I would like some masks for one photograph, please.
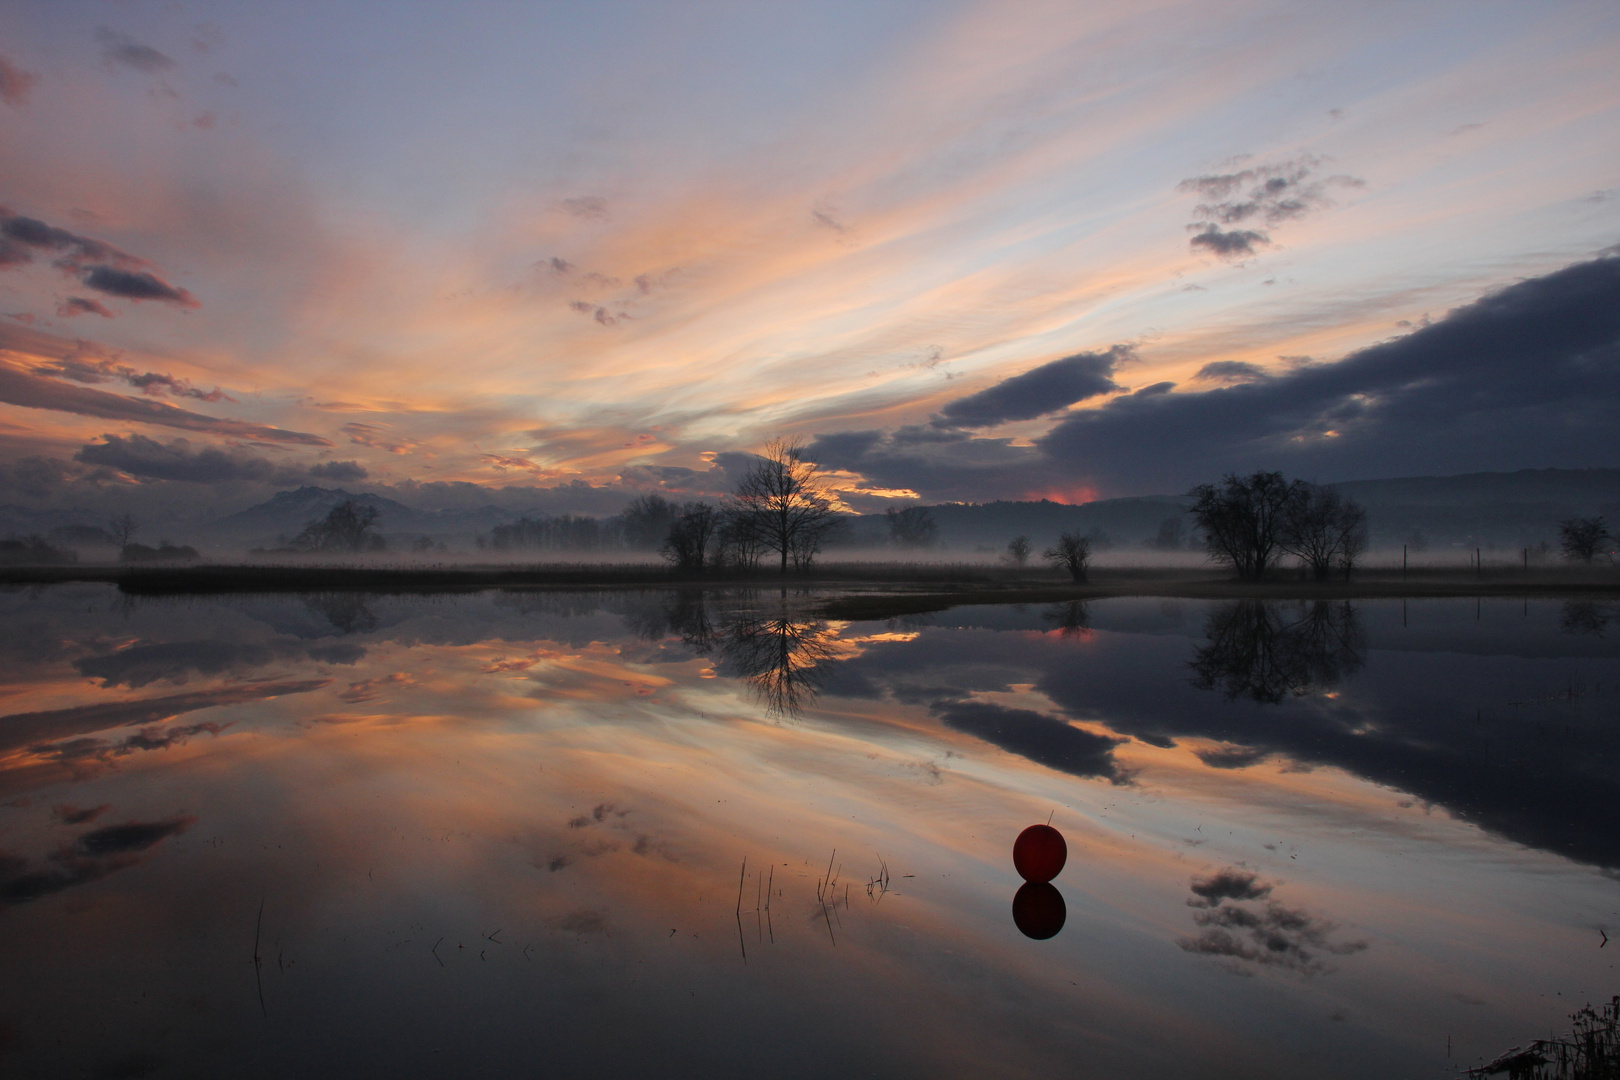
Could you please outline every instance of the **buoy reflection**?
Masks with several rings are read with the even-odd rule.
[[[1050,939],[1060,932],[1066,922],[1066,904],[1060,891],[1048,882],[1026,882],[1016,893],[1013,901],[1012,912],[1015,925],[1025,936],[1037,940]]]

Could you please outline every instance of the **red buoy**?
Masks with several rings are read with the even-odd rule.
[[[1045,940],[1055,936],[1062,928],[1066,920],[1066,905],[1060,892],[1052,884],[1027,882],[1017,892],[1013,900],[1012,911],[1015,924],[1022,934],[1036,940]]]
[[[1067,856],[1066,842],[1058,830],[1046,824],[1037,824],[1024,829],[1017,838],[1013,847],[1013,860],[1016,871],[1028,882],[1037,883],[1049,882],[1059,874],[1065,865]]]

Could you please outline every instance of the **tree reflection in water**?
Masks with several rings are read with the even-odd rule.
[[[1044,621],[1054,624],[1063,638],[1089,638],[1091,630],[1089,609],[1085,601],[1077,600],[1062,604],[1053,604],[1041,613]]]
[[[726,621],[721,639],[725,673],[743,676],[771,715],[796,717],[818,693],[827,670],[822,666],[835,655],[836,632],[823,621],[806,619],[785,611],[774,615],[745,614]]]
[[[1264,704],[1277,704],[1289,696],[1302,696],[1314,690],[1333,686],[1362,666],[1365,638],[1351,603],[1323,601],[1285,604],[1256,600],[1239,600],[1215,609],[1204,627],[1209,643],[1199,649],[1191,662],[1194,686],[1207,690],[1222,690],[1229,701],[1245,698]]]
[[[827,673],[824,664],[835,657],[837,633],[822,620],[807,618],[791,609],[785,601],[776,613],[748,610],[726,616],[717,623],[711,615],[703,590],[680,590],[659,607],[636,610],[627,617],[636,633],[651,640],[676,635],[697,654],[720,653],[719,673],[745,679],[771,715],[795,717],[815,698]],[[756,593],[729,596],[730,600],[755,601]]]

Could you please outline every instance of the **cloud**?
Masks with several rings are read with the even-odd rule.
[[[1331,939],[1338,926],[1301,908],[1290,908],[1272,899],[1258,909],[1238,905],[1268,897],[1275,885],[1258,881],[1255,874],[1231,866],[1207,878],[1194,878],[1188,906],[1202,909],[1193,916],[1201,930],[1197,935],[1180,939],[1177,945],[1187,952],[1263,966],[1276,966],[1306,974],[1324,974],[1328,969],[1317,954],[1350,955],[1368,947],[1364,941],[1339,942]]]
[[[1229,259],[1253,255],[1257,247],[1269,245],[1271,241],[1266,234],[1252,230],[1242,230],[1222,231],[1217,225],[1212,224],[1202,227],[1190,241],[1190,246],[1195,249],[1202,248],[1220,257]]]
[[[1007,379],[987,389],[949,403],[934,422],[937,427],[987,427],[1010,421],[1032,419],[1081,401],[1120,389],[1111,377],[1117,365],[1133,356],[1131,346],[1117,345],[1104,352],[1085,352],[1053,361]]]
[[[247,684],[215,690],[191,692],[161,697],[73,707],[65,709],[16,714],[0,717],[0,753],[33,746],[42,742],[113,728],[152,724],[192,711],[312,691],[330,684],[329,679]]]
[[[194,450],[189,440],[181,437],[164,444],[139,434],[122,435],[102,435],[103,442],[84,445],[75,455],[74,460],[87,464],[104,466],[132,476],[189,483],[234,483],[245,482],[296,483],[306,475],[304,471],[275,463],[263,457],[206,446]]]
[[[33,87],[37,84],[39,77],[36,73],[26,71],[17,67],[4,57],[0,55],[0,100],[13,107],[20,107],[27,104]]]
[[[9,462],[0,462],[0,492],[17,493],[33,499],[44,499],[75,474],[72,468],[60,460],[42,456],[32,455]]]
[[[308,472],[310,478],[339,482],[352,482],[365,479],[370,473],[355,460],[348,461],[333,461],[321,463],[311,467]]]
[[[1246,768],[1266,759],[1270,751],[1242,746],[1223,746],[1223,747],[1200,750],[1195,752],[1196,756],[1209,767],[1221,769],[1239,769]]]
[[[29,747],[30,752],[40,757],[62,764],[80,764],[92,761],[105,763],[116,757],[127,756],[138,751],[161,750],[201,733],[217,735],[227,726],[212,722],[204,722],[193,725],[170,727],[150,726],[118,742],[86,737]]]
[[[390,434],[382,426],[354,422],[342,426],[341,431],[348,436],[351,443],[385,451],[395,454],[405,454],[415,447],[415,442]]]
[[[58,253],[53,265],[62,271],[78,275],[80,283],[89,288],[136,302],[153,300],[190,308],[200,307],[200,303],[187,290],[170,284],[152,272],[153,264],[148,260],[132,255],[104,242],[16,213],[8,207],[0,206],[0,267],[21,265],[31,262],[35,251]],[[110,314],[98,306],[84,306],[81,310]],[[94,305],[93,301],[78,300],[79,305]],[[76,301],[69,301],[64,307],[70,307]]]
[[[1255,873],[1236,867],[1228,867],[1206,877],[1193,877],[1191,884],[1192,897],[1186,901],[1188,906],[1206,908],[1216,908],[1223,900],[1252,900],[1263,899],[1270,894],[1274,886],[1260,881]]]
[[[309,479],[342,482],[364,479],[369,473],[355,461],[325,462],[308,467],[276,462],[258,455],[205,445],[194,449],[190,441],[181,437],[165,443],[137,434],[124,435],[104,434],[101,443],[86,444],[75,455],[74,460],[84,464],[104,467],[131,476],[185,483],[244,483],[299,484]]]
[[[935,710],[947,726],[1054,769],[1083,777],[1105,778],[1116,784],[1126,783],[1129,777],[1112,755],[1114,748],[1126,740],[1096,734],[1073,726],[1063,720],[1029,710],[1015,709],[978,701],[963,701],[936,705]]]
[[[333,445],[329,440],[316,435],[198,414],[165,403],[132,398],[103,391],[69,385],[29,372],[24,372],[0,362],[0,402],[26,407],[58,411],[125,422],[143,423],[218,435],[325,447]]]
[[[90,831],[80,836],[75,843],[52,854],[36,869],[29,860],[0,851],[0,904],[9,906],[42,898],[75,886],[100,880],[117,871],[138,864],[151,848],[167,838],[183,834],[197,820],[192,815],[178,815],[172,818],[150,822],[131,822]]]
[[[102,46],[103,56],[108,62],[121,64],[146,73],[153,74],[177,67],[176,61],[154,48],[138,43],[125,34],[101,26],[96,32],[95,39]]]
[[[172,286],[149,272],[123,270],[108,266],[98,265],[89,267],[80,279],[86,287],[135,301],[155,300],[189,308],[200,307],[200,302],[185,289]]]
[[[353,664],[365,656],[364,646],[343,643],[311,646],[299,641],[245,642],[210,639],[194,641],[154,642],[133,645],[100,655],[75,659],[74,668],[85,677],[99,680],[104,688],[122,686],[135,690],[160,681],[183,685],[193,675],[242,677],[253,669],[275,664],[296,663],[308,659],[331,664]]]
[[[63,825],[77,825],[91,823],[109,808],[109,804],[104,804],[91,808],[82,809],[70,804],[63,804],[53,808],[54,814]]]
[[[1256,364],[1239,361],[1215,361],[1206,364],[1195,374],[1194,381],[1233,383],[1258,381],[1268,377],[1266,372]]]
[[[1589,466],[1616,460],[1612,418],[1620,411],[1620,258],[1600,258],[1506,287],[1405,336],[1367,347],[1335,363],[1314,364],[1262,380],[1201,392],[1115,400],[1103,408],[1071,414],[1035,442],[1051,464],[1079,463],[1098,472],[1115,491],[1176,491],[1231,470],[1282,469],[1311,476],[1350,477],[1523,468],[1528,454],[1545,463]]]
[[[80,297],[69,297],[57,306],[57,316],[62,317],[71,317],[82,314],[96,314],[106,318],[111,318],[115,317],[114,313],[97,300]]]
[[[1306,154],[1295,159],[1224,174],[1211,174],[1182,180],[1177,190],[1201,195],[1207,200],[1194,207],[1194,216],[1201,220],[1186,227],[1195,234],[1190,242],[1193,249],[1202,248],[1222,258],[1236,258],[1254,254],[1257,247],[1271,244],[1270,234],[1262,230],[1305,217],[1313,211],[1333,204],[1327,190],[1332,187],[1362,187],[1364,181],[1343,175],[1315,178],[1323,160]],[[1249,226],[1224,230],[1222,226]]]
[[[102,241],[79,235],[37,219],[17,214],[7,206],[0,206],[0,241],[8,244],[0,250],[0,265],[15,265],[31,261],[32,255],[28,249],[61,252],[55,264],[60,269],[76,273],[91,269],[91,263],[101,263],[125,269],[136,270],[153,266],[148,260],[130,254]]]
[[[597,196],[581,196],[563,199],[561,205],[564,211],[575,217],[590,220],[610,220],[610,215],[606,200]]]
[[[107,359],[92,363],[76,355],[52,360],[34,367],[36,373],[88,384],[99,384],[115,381],[121,381],[140,390],[148,396],[157,396],[163,392],[175,397],[189,398],[211,403],[223,400],[233,400],[220,389],[205,391],[195,387],[187,380],[163,373],[143,372],[131,366]],[[95,301],[83,301],[90,304]]]

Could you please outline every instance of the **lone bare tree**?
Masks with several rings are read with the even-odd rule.
[[[734,495],[735,509],[764,548],[779,553],[781,574],[786,575],[790,558],[798,569],[808,569],[834,519],[831,501],[816,465],[804,459],[802,443],[774,438],[739,482]]]
[[[1560,523],[1560,544],[1566,558],[1591,563],[1604,546],[1605,542],[1613,539],[1607,528],[1605,520],[1602,516],[1570,518]]]
[[[1341,570],[1347,579],[1367,544],[1366,512],[1360,505],[1332,488],[1299,482],[1288,506],[1279,545],[1283,551],[1296,556],[1308,567],[1315,579],[1324,580],[1336,569]]]
[[[1043,551],[1042,557],[1056,566],[1068,571],[1076,583],[1086,581],[1092,549],[1092,537],[1073,532],[1064,532],[1059,537],[1054,546]]]
[[[107,532],[112,542],[121,552],[128,548],[132,542],[140,527],[134,518],[127,512],[107,524]]]
[[[1256,472],[1247,478],[1228,473],[1219,484],[1199,484],[1188,493],[1196,500],[1190,511],[1204,536],[1207,549],[1213,560],[1233,566],[1241,580],[1259,580],[1284,550],[1282,544],[1291,511],[1304,485],[1301,481],[1289,481],[1279,472]]]
[[[1006,556],[1009,561],[1020,568],[1026,566],[1032,547],[1029,537],[1020,534],[1008,542]]]

